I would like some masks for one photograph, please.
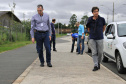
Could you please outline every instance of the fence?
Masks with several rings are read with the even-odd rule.
[[[6,27],[7,26],[3,26],[1,25],[5,23],[1,23],[0,30],[0,45],[5,43],[8,42],[23,41],[31,39],[30,38],[30,32],[29,34],[30,28],[30,21],[24,21],[21,23],[15,22],[14,20],[13,24],[10,25],[10,28]]]

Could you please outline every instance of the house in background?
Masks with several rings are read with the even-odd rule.
[[[20,19],[10,11],[0,11],[0,25],[6,28],[10,28],[12,23],[15,21],[16,22],[21,23]]]

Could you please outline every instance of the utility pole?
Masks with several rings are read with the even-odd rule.
[[[25,22],[25,13],[23,13],[23,18]]]
[[[109,17],[108,16],[109,14],[107,12],[107,25],[108,23],[108,19]]]
[[[114,1],[113,3],[113,23],[114,21]]]
[[[12,43],[12,34],[13,22],[14,17],[13,17],[15,6],[16,8],[16,4],[14,0],[13,0],[13,4],[12,7],[9,3],[9,7],[11,8],[12,16],[12,24],[10,32],[11,40]]]
[[[59,18],[58,20],[58,36],[59,34]]]
[[[62,23],[61,25],[61,36],[62,34]]]
[[[27,35],[26,29],[25,25],[26,25],[25,17],[25,13],[23,13],[23,21],[24,19],[23,27],[25,31],[25,35]],[[22,31],[22,35],[23,37],[23,33]],[[25,40],[26,40],[26,39],[25,38]]]

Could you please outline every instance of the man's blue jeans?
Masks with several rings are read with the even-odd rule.
[[[39,56],[40,62],[43,63],[44,63],[43,49],[43,42],[46,50],[46,62],[49,63],[51,62],[51,54],[50,45],[49,36],[49,32],[42,33],[38,32],[35,32],[35,38],[37,42],[37,48]]]
[[[78,53],[84,54],[83,53],[84,49],[84,45],[85,35],[83,39],[80,38],[83,36],[78,36],[77,41]],[[80,52],[80,42],[82,45],[82,50]]]

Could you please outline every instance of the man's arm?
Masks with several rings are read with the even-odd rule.
[[[105,19],[103,17],[103,26],[104,24],[103,29],[103,33],[105,31],[106,25]]]
[[[82,26],[82,35],[84,35],[84,26]]]
[[[51,31],[52,33],[51,28],[49,17],[48,15],[48,23],[47,23],[49,30],[49,38],[51,41]]]
[[[82,26],[82,40],[84,37],[84,26]]]
[[[90,19],[89,17],[86,25],[88,32],[90,32],[90,21],[91,23]]]
[[[105,31],[106,25],[104,25],[103,28],[103,33]]]
[[[35,24],[34,15],[31,20],[31,28],[30,32],[32,40],[33,44],[35,40],[34,39],[34,34]]]
[[[87,28],[88,32],[90,32],[90,28]]]
[[[52,33],[53,35],[55,30],[54,29],[54,24],[52,23],[51,22]]]

